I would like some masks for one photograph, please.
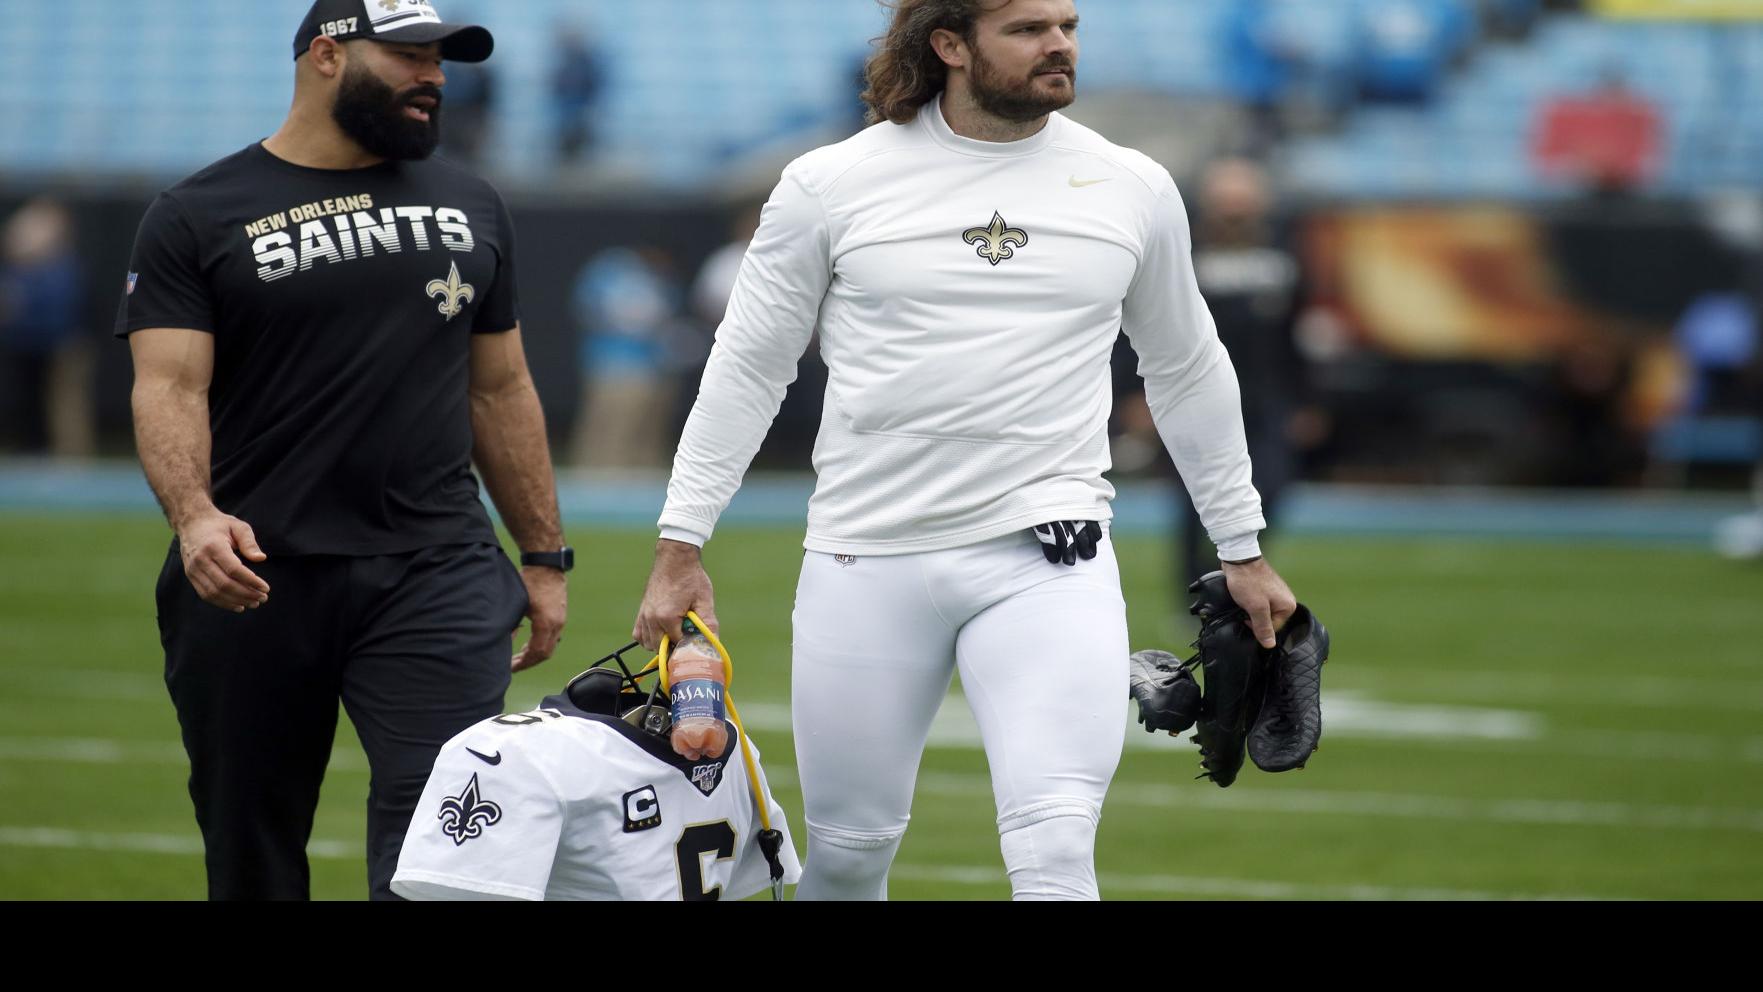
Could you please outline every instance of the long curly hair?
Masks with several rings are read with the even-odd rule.
[[[865,65],[867,88],[860,97],[868,107],[867,120],[872,124],[885,120],[901,125],[913,121],[922,107],[942,91],[947,81],[947,66],[930,46],[931,35],[938,30],[949,30],[972,42],[975,23],[981,14],[1011,2],[994,0],[881,0],[894,14],[886,35],[875,40],[878,49]]]

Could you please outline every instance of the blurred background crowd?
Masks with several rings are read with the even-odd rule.
[[[1241,377],[1260,486],[1272,505],[1291,481],[1744,489],[1763,458],[1758,309],[1763,297],[1763,6],[1758,0],[1079,0],[1084,48],[1074,118],[1157,158],[1178,177],[1194,218],[1196,270]],[[511,202],[519,231],[526,335],[561,465],[600,469],[665,469],[764,197],[789,158],[861,128],[860,66],[886,14],[870,0],[441,0],[443,15],[491,27],[499,50],[485,66],[448,65],[444,151],[493,177]],[[306,0],[0,0],[0,425],[0,453],[76,458],[130,454],[127,349],[106,341],[137,221],[154,191],[272,131],[292,93],[288,41]],[[759,464],[776,470],[807,467],[825,372],[811,348]],[[1117,361],[1116,473],[1168,474],[1125,349]]]

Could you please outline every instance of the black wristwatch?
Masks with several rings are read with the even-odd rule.
[[[524,567],[533,566],[551,568],[566,573],[574,569],[575,562],[574,549],[565,545],[561,550],[553,552],[522,552],[519,563]]]

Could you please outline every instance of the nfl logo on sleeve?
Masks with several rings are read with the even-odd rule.
[[[657,793],[652,784],[624,794],[623,799],[625,818],[623,829],[625,833],[639,832],[660,826],[662,821]]]

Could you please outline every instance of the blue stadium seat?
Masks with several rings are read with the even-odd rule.
[[[1661,184],[1666,191],[1682,192],[1703,186],[1755,181],[1759,159],[1749,135],[1763,126],[1763,29],[1756,25],[1640,24],[1556,17],[1522,47],[1491,47],[1478,52],[1470,68],[1445,88],[1437,106],[1423,118],[1396,125],[1370,115],[1330,141],[1342,147],[1341,155],[1306,146],[1291,157],[1295,176],[1308,190],[1337,195],[1396,195],[1418,192],[1441,197],[1564,195],[1570,191],[1533,175],[1528,162],[1528,138],[1539,109],[1550,96],[1588,90],[1613,69],[1660,108],[1666,135]],[[1419,175],[1405,147],[1433,149],[1431,174]],[[1340,164],[1356,153],[1365,173],[1348,173]]]
[[[727,157],[786,132],[853,114],[855,65],[867,41],[886,26],[882,10],[866,0],[642,0],[440,0],[448,16],[483,21],[497,33],[497,117],[489,152],[494,167],[519,176],[539,177],[554,164],[548,89],[553,40],[562,26],[603,26],[609,88],[599,110],[598,134],[608,156],[641,164],[666,182],[688,185],[716,175]],[[1667,135],[1663,185],[1674,192],[1714,183],[1754,182],[1763,165],[1763,25],[1638,24],[1556,16],[1543,21],[1526,44],[1483,47],[1422,115],[1363,114],[1338,135],[1294,143],[1286,159],[1296,181],[1315,193],[1360,196],[1548,196],[1559,192],[1531,174],[1528,163],[1529,130],[1544,99],[1585,88],[1616,67],[1662,109]],[[292,91],[289,41],[308,0],[60,0],[4,0],[9,30],[0,36],[0,170],[185,173],[268,132],[286,109]],[[1086,86],[1156,88],[1176,93],[1222,94],[1228,85],[1219,32],[1235,0],[1113,0],[1085,9]],[[1322,63],[1346,66],[1354,0],[1270,0]]]

